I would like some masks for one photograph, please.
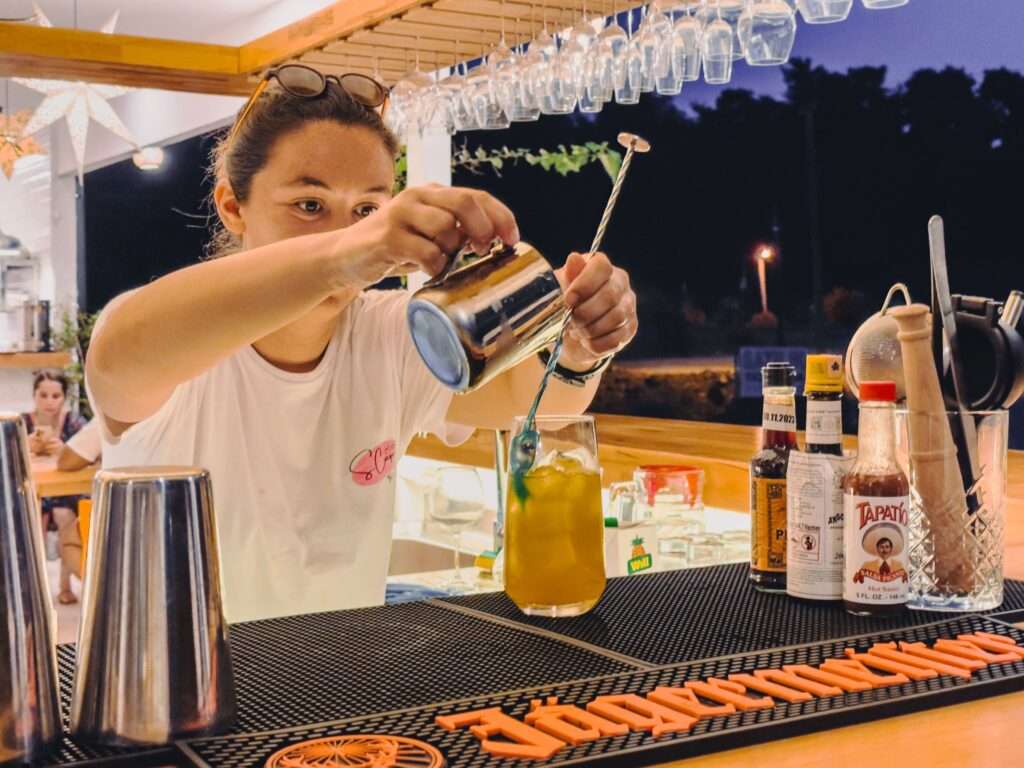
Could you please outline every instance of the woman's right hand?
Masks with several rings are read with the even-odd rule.
[[[55,437],[52,430],[48,427],[42,426],[38,426],[29,436],[29,449],[31,454],[38,456],[45,456],[50,454],[50,446],[52,441]]]
[[[338,233],[338,276],[340,285],[362,287],[374,284],[384,277],[405,270],[412,264],[433,276],[444,270],[450,256],[468,242],[479,252],[486,252],[497,237],[510,246],[519,241],[519,231],[513,214],[504,204],[485,192],[465,188],[428,185],[406,189],[373,214]]]

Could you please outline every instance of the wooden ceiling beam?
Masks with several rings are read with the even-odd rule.
[[[425,52],[437,52],[452,55],[456,46],[459,55],[465,57],[473,57],[480,54],[480,46],[460,42],[456,44],[441,40],[417,38],[386,34],[373,31],[360,31],[347,38],[355,43],[386,48]]]
[[[338,0],[320,11],[239,47],[214,45],[0,22],[0,75],[87,81],[137,87],[244,96],[250,92],[255,76],[270,66],[299,58],[334,67],[335,61],[303,59],[307,55],[339,53],[381,62],[381,75],[405,70],[406,51],[411,62],[417,50],[431,62],[449,63],[455,58],[474,59],[497,43],[503,28],[510,46],[531,39],[540,29],[545,16],[552,31],[575,22],[584,6],[596,18],[633,5],[627,0],[619,7],[615,0],[361,0]]]
[[[406,20],[427,24],[458,29],[485,30],[495,32],[500,32],[502,28],[502,19],[498,17],[456,12],[437,11],[427,7],[410,10],[402,17]],[[527,21],[505,20],[505,30],[507,34],[528,35],[533,30],[539,28],[540,24],[533,26]]]
[[[241,46],[239,53],[239,69],[245,72],[257,72],[361,30],[400,15],[406,11],[422,4],[424,0],[341,0],[302,19]]]
[[[435,26],[403,20],[391,20],[378,25],[374,30],[386,33],[404,35],[408,37],[418,37],[488,45],[492,46],[498,43],[500,39],[500,32],[472,29],[457,29]]]
[[[435,10],[472,13],[525,20],[533,19],[538,23],[542,21],[545,8],[549,9],[548,14],[549,20],[553,20],[557,14],[551,10],[559,10],[566,18],[570,11],[580,13],[586,7],[588,17],[597,18],[611,15],[614,11],[615,4],[609,0],[540,0],[536,2],[501,2],[501,0],[437,0],[432,6]]]
[[[134,87],[235,95],[246,95],[251,88],[248,76],[238,72],[238,48],[232,47],[70,29],[52,28],[0,22],[0,76],[88,81]]]

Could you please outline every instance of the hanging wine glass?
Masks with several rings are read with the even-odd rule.
[[[899,7],[907,4],[910,0],[861,0],[865,8],[873,10],[886,9]]]
[[[453,62],[450,75],[440,82],[440,86],[445,95],[454,131],[466,131],[475,130],[480,127],[475,113],[467,99],[467,92],[464,63],[461,73],[459,67],[458,41],[454,41],[453,46]]]
[[[576,75],[574,68],[573,53],[562,32],[559,36],[559,47],[550,64],[550,76],[547,83],[547,105],[550,110],[549,114],[568,114],[574,111],[578,98]]]
[[[823,24],[840,22],[846,20],[852,8],[853,0],[796,0],[797,7],[804,21],[809,24]]]
[[[596,44],[592,45],[584,56],[583,65],[583,83],[578,95],[578,108],[583,113],[596,113],[600,111],[604,103],[604,91],[600,81],[599,72],[599,58]]]
[[[511,111],[517,64],[514,54],[506,43],[505,32],[504,0],[502,0],[501,7],[500,38],[498,44],[487,57],[487,64],[491,71],[494,79],[494,85],[499,101],[507,114]]]
[[[795,13],[785,0],[752,0],[739,19],[738,28],[747,63],[753,66],[781,65],[787,62],[795,40],[796,26]]]
[[[647,6],[640,11],[642,15],[635,42],[641,56],[642,66],[640,86],[641,93],[649,93],[655,91],[657,76],[657,61],[660,41],[657,30],[654,25],[648,22],[650,15]]]
[[[478,124],[483,129],[498,129],[510,127],[510,121],[500,98],[496,85],[497,79],[489,62],[482,57],[480,64],[469,72],[466,78],[466,86],[470,105],[475,113]]]
[[[738,32],[738,21],[744,10],[746,4],[745,0],[708,0],[698,13],[698,17],[705,26],[715,19],[721,19],[729,25],[733,36],[732,51],[732,59],[737,60],[744,58],[744,53]]]
[[[655,90],[662,95],[675,95],[681,92],[682,85],[682,77],[675,71],[673,46],[674,42],[672,21],[670,15],[663,10],[659,4],[656,2],[651,4],[647,22],[653,30],[657,43],[655,61]]]
[[[533,66],[525,51],[525,44],[514,58],[514,65],[509,72],[511,79],[506,86],[508,91],[509,99],[507,107],[508,115],[513,122],[530,122],[538,119],[540,114],[540,105],[530,84],[529,74]]]
[[[732,71],[734,35],[729,24],[716,16],[705,26],[702,39],[702,55],[705,81],[710,84],[724,84],[730,82]]]
[[[696,16],[689,12],[699,5],[699,0],[695,4],[691,1],[683,9],[683,14],[674,22],[673,37],[673,55],[676,74],[681,76],[683,81],[694,81],[699,79],[701,60],[701,38],[703,30],[703,26]]]
[[[615,36],[614,30],[610,35],[604,35],[608,28],[602,28],[590,46],[585,62],[585,94],[581,94],[581,111],[598,111],[603,104],[611,100],[614,92],[614,49],[611,41]],[[582,104],[584,98],[597,105],[597,109],[586,109]]]
[[[556,42],[548,32],[547,23],[547,7],[545,4],[543,14],[543,27],[541,32],[531,43],[529,48],[530,66],[528,72],[528,76],[532,90],[539,103],[541,114],[558,114],[553,108],[550,91],[550,85],[552,70],[558,51]]]
[[[593,38],[592,30],[580,21],[568,33],[568,40],[563,36],[563,45],[559,52],[568,58],[572,70],[576,93],[578,99],[585,99],[586,77],[585,69],[588,55]]]
[[[612,96],[617,89],[622,86],[626,78],[625,53],[628,47],[629,39],[626,32],[618,23],[617,3],[613,3],[613,13],[606,26],[598,35],[599,60],[598,69],[603,91],[607,94],[605,101],[611,100]]]
[[[424,97],[430,101],[433,114],[430,125],[435,128],[441,128],[449,135],[453,135],[456,130],[454,122],[452,98],[451,92],[446,88],[442,86],[441,69],[439,65],[440,52],[435,51],[433,57],[433,64],[434,68],[431,74],[433,82]]]
[[[615,66],[615,101],[620,104],[635,104],[639,102],[640,88],[642,77],[642,56],[634,40],[633,9],[629,9],[627,13],[627,42],[617,58]]]

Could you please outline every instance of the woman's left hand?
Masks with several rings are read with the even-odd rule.
[[[595,253],[588,258],[575,252],[569,256],[564,267],[556,271],[568,305],[573,311],[572,318],[566,332],[560,363],[575,370],[585,370],[594,366],[599,360],[624,348],[636,334],[638,326],[635,294],[631,288],[628,275],[623,269],[615,267],[604,253]]]

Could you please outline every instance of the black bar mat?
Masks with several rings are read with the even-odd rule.
[[[952,615],[947,613],[909,611],[895,619],[875,619],[852,616],[840,604],[799,601],[782,594],[767,594],[756,591],[747,582],[748,565],[733,564],[611,579],[597,608],[582,617],[567,619],[549,619],[524,616],[504,593],[489,593],[439,601],[550,631],[652,664],[661,665],[803,643],[808,643],[941,621]],[[1024,609],[1024,582],[1007,580],[1000,612]]]
[[[960,616],[940,623],[825,642],[739,654],[641,671],[627,672],[491,695],[277,732],[192,740],[178,745],[184,756],[199,766],[261,766],[276,750],[300,741],[349,733],[399,735],[426,741],[444,753],[448,768],[488,768],[513,765],[564,765],[643,766],[859,722],[1024,689],[1024,661],[990,665],[974,672],[970,680],[949,676],[798,703],[778,702],[773,708],[701,720],[685,733],[654,738],[641,731],[563,749],[547,762],[519,762],[490,757],[466,729],[450,732],[435,725],[434,717],[489,707],[500,707],[508,714],[520,719],[529,711],[530,700],[556,695],[561,703],[582,705],[600,695],[631,693],[643,694],[659,686],[681,686],[685,681],[779,667],[785,664],[818,664],[829,658],[842,657],[844,648],[868,649],[872,643],[899,640],[931,642],[940,637],[955,638],[958,634],[983,631],[1007,635],[1021,644],[1024,632],[985,616]]]
[[[231,626],[230,637],[239,716],[234,732],[243,733],[284,728],[421,705],[443,700],[619,672],[638,667],[524,628],[518,629],[423,602],[251,622]],[[51,764],[65,765],[138,754],[124,749],[93,748],[67,738]],[[74,662],[74,648],[61,646],[62,705],[67,718]]]

